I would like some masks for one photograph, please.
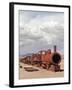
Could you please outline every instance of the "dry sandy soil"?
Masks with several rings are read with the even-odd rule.
[[[55,72],[49,71],[40,67],[38,67],[30,65],[25,64],[20,62],[20,66],[22,66],[22,68],[19,68],[19,79],[25,79],[38,78],[51,78],[54,77],[52,78],[56,77],[54,78],[58,77],[57,78],[65,76],[64,75],[64,71],[59,72]],[[31,72],[25,71],[24,67],[32,67],[38,69],[38,71],[35,71]],[[61,68],[62,69],[64,69],[64,60],[62,60],[61,64],[60,62]]]

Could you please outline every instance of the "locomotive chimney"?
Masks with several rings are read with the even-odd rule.
[[[55,53],[57,48],[55,44],[54,46],[54,51]]]

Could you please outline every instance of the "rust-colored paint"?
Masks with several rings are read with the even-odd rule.
[[[52,55],[51,50],[50,48],[49,50],[45,52],[46,53],[41,55],[42,61],[47,62],[49,63],[51,58],[51,53]]]

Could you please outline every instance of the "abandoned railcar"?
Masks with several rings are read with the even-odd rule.
[[[60,53],[57,52],[57,50],[56,46],[54,46],[54,50],[55,51],[51,52],[51,49],[46,50],[48,51],[43,50],[38,52],[38,53],[33,54],[30,56],[28,56],[22,59],[21,62],[25,63],[26,64],[36,65],[46,69],[48,70],[59,71],[60,71],[60,65],[59,65],[61,61],[61,57]]]

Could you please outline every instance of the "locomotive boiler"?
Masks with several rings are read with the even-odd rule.
[[[57,52],[56,46],[54,46],[54,51],[52,53],[50,48],[49,50],[48,48],[48,52],[47,50],[44,54],[43,52],[42,59],[42,67],[47,69],[50,70],[55,71],[59,71],[60,69],[60,65],[59,65],[61,61],[61,57],[60,53]]]
[[[54,48],[53,52],[52,53],[51,49],[46,50],[48,51],[44,50],[40,51],[37,53],[30,55],[32,56],[27,56],[24,61],[24,58],[22,61],[27,64],[36,65],[37,65],[45,69],[53,71],[60,71],[60,65],[59,65],[61,61],[61,57],[60,53],[57,52],[57,49],[55,45]]]

